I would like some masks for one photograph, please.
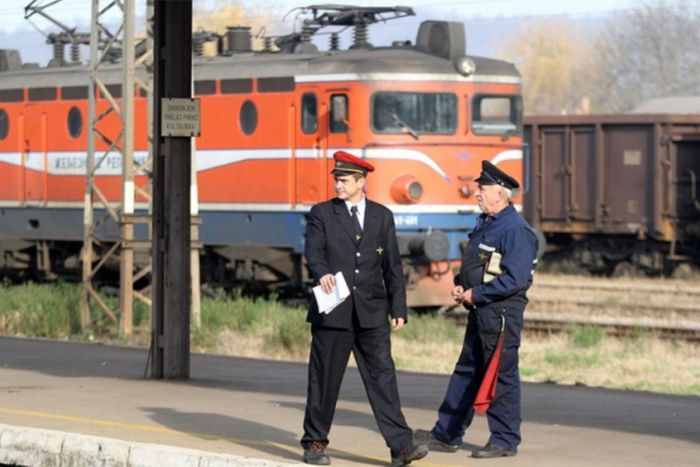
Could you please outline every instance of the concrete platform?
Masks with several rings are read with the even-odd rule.
[[[142,380],[147,353],[140,349],[16,339],[0,338],[0,463],[23,465],[78,465],[189,466],[288,465],[301,462],[300,436],[305,398],[305,365],[200,355],[192,356],[192,380],[185,382]],[[469,450],[484,443],[488,436],[485,418],[478,417],[466,436],[464,448],[455,454],[432,452],[415,466],[483,465],[536,466],[617,466],[626,464],[638,466],[696,466],[700,455],[700,398],[664,396],[617,392],[558,388],[554,397],[551,385],[528,385],[524,397],[523,443],[517,457],[498,460],[470,459]],[[387,465],[390,454],[378,432],[356,371],[348,370],[330,438],[329,452],[335,466]],[[399,382],[405,414],[412,428],[429,428],[435,420],[435,411],[447,381],[446,377],[400,373]],[[551,400],[570,397],[568,418],[554,421],[532,409],[540,398],[534,391]],[[653,418],[656,404],[663,410],[679,412],[667,421]],[[601,410],[600,416],[586,418],[586,413]],[[618,425],[609,421],[624,417]],[[620,403],[626,398],[635,402],[631,404]],[[582,419],[576,423],[577,411]]]

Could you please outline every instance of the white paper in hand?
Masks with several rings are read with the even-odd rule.
[[[326,293],[320,285],[313,288],[313,292],[317,302],[320,313],[328,314],[341,303],[350,295],[349,289],[341,271],[335,274],[335,280],[336,284],[330,293]]]

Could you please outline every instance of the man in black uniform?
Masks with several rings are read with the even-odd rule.
[[[367,199],[364,194],[365,176],[375,168],[365,161],[343,151],[334,153],[335,166],[332,171],[335,181],[336,198],[313,206],[308,217],[305,252],[311,274],[328,294],[336,285],[334,274],[341,271],[351,295],[329,313],[319,312],[317,301],[312,300],[306,319],[311,323],[312,342],[310,355],[307,400],[304,423],[304,434],[300,442],[304,448],[304,462],[323,466],[331,463],[325,449],[343,376],[352,350],[380,431],[391,451],[392,466],[403,466],[428,454],[427,445],[413,445],[412,433],[401,411],[394,365],[391,355],[389,315],[394,330],[401,330],[407,319],[406,295],[392,212],[385,207]]]
[[[532,283],[538,242],[533,231],[511,203],[512,190],[520,186],[516,180],[487,161],[483,161],[481,175],[476,180],[478,184],[477,199],[482,212],[470,236],[459,275],[455,280],[455,287],[452,292],[453,298],[469,310],[468,323],[462,350],[449,384],[444,400],[438,411],[438,419],[432,430],[416,430],[416,439],[428,443],[430,448],[455,452],[462,443],[463,435],[473,420],[475,398],[486,373],[487,365],[497,347],[498,336],[503,332],[503,341],[497,373],[493,374],[496,383],[495,396],[486,413],[491,436],[485,447],[474,450],[471,455],[476,458],[491,458],[515,455],[521,438],[520,382],[518,368],[518,352],[525,308],[528,301],[525,293]]]

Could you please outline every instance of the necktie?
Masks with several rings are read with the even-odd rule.
[[[356,241],[360,240],[362,236],[362,228],[359,222],[358,216],[357,213],[357,206],[352,206],[351,209]]]

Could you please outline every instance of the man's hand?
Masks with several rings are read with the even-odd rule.
[[[456,303],[462,303],[462,295],[464,292],[464,290],[462,286],[458,286],[454,287],[451,293],[452,297]]]
[[[472,289],[470,288],[462,293],[461,298],[461,303],[470,307],[474,307]]]
[[[329,273],[320,278],[319,282],[323,289],[329,295],[335,286],[335,277],[334,275]]]
[[[400,317],[398,318],[393,318],[392,320],[392,324],[394,331],[399,331],[403,328],[404,324],[404,319]]]

